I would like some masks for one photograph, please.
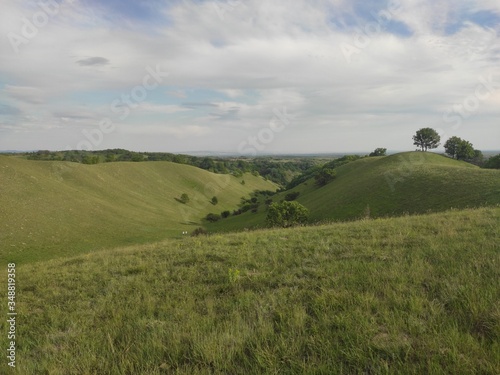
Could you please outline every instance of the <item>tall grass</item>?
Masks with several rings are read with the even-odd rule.
[[[500,208],[491,208],[310,227],[188,238],[18,266],[18,374],[475,374],[499,374],[500,367]],[[6,322],[1,320],[2,332],[6,332]],[[0,370],[7,374],[4,359]]]

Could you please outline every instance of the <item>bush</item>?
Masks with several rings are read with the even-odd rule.
[[[266,218],[266,222],[268,226],[273,227],[277,226],[285,228],[307,223],[309,216],[309,210],[299,203],[295,201],[291,202],[285,201],[280,203],[273,203],[269,208],[268,214]]]
[[[387,149],[385,148],[378,148],[374,150],[375,151],[369,154],[370,157],[381,156],[386,156],[386,153]]]
[[[497,156],[490,157],[485,164],[485,168],[494,169],[500,169],[500,155],[495,155]]]
[[[194,236],[204,235],[208,235],[208,233],[204,228],[200,227],[197,227],[191,234],[191,236],[196,237]]]
[[[221,218],[221,216],[217,214],[211,213],[210,213],[206,216],[206,220],[208,220],[210,222],[216,222],[220,220]]]
[[[185,194],[182,194],[179,200],[181,203],[186,204],[190,201],[190,199],[188,195],[189,194],[183,193]]]
[[[244,205],[240,208],[241,213],[242,212],[246,212],[250,210],[251,208],[252,210],[252,204],[246,204]]]
[[[230,216],[231,214],[231,212],[229,211],[224,211],[221,213],[221,217],[224,218],[226,218]]]
[[[218,198],[215,196],[213,196],[211,200],[211,202],[213,205],[217,205],[218,203]]]
[[[336,178],[336,172],[334,169],[328,168],[323,168],[315,177],[317,185],[319,186],[323,186],[327,184]]]
[[[292,193],[288,193],[285,197],[285,201],[294,201],[300,194],[300,192],[290,192]]]

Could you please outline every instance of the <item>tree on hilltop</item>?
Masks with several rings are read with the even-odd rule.
[[[446,153],[453,158],[460,160],[469,160],[474,158],[476,154],[476,151],[471,143],[458,137],[454,136],[447,140],[444,146]]]
[[[415,145],[421,148],[421,151],[426,151],[429,149],[433,149],[438,147],[440,143],[440,137],[438,133],[434,129],[430,128],[422,128],[416,132],[416,133],[413,137],[414,145]]]

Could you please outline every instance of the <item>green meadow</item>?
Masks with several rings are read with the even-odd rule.
[[[368,374],[500,374],[500,208],[485,208],[426,215],[330,224],[318,226],[166,240],[158,243],[119,248],[18,266],[17,272],[18,308],[17,374]],[[4,333],[8,326],[4,318],[0,324]],[[9,373],[4,360],[1,373]],[[3,295],[2,306],[7,306]]]
[[[248,174],[238,178],[228,175],[214,174],[195,167],[167,162],[136,163],[126,162],[91,165],[57,161],[30,161],[14,157],[0,156],[0,242],[2,246],[0,257],[3,261],[29,262],[63,256],[70,256],[98,249],[155,241],[173,237],[181,237],[183,231],[191,231],[202,224],[201,219],[213,209],[222,210],[234,208],[242,196],[249,196],[254,190],[265,189],[276,190],[276,185],[259,177]],[[190,203],[184,204],[177,201],[184,192],[190,196]],[[215,207],[210,201],[213,196],[217,196],[219,202]]]
[[[0,362],[0,373],[37,374],[388,374],[500,374],[500,173],[429,153],[404,153],[390,156],[364,158],[337,168],[337,178],[320,188],[312,178],[291,190],[301,192],[296,200],[309,209],[312,225],[287,229],[263,229],[266,215],[265,195],[257,195],[259,206],[256,213],[248,212],[209,224],[204,218],[208,214],[237,209],[242,197],[249,198],[259,190],[276,190],[278,186],[250,173],[239,177],[215,174],[190,166],[166,162],[133,163],[126,162],[86,165],[57,161],[35,161],[0,156],[0,256],[4,265],[0,276],[7,281],[7,263],[16,262],[16,370],[9,368],[6,359]],[[7,319],[0,320],[2,349],[9,348]],[[181,234],[204,226],[209,234],[195,237]],[[283,200],[290,190],[270,197],[276,202]],[[2,294],[0,304],[7,314],[7,294]],[[183,193],[190,195],[188,204],[179,201]]]

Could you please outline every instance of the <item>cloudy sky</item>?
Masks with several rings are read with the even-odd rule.
[[[35,0],[2,0],[0,23],[0,150],[124,148],[139,151],[167,151],[171,152],[214,151],[255,154],[370,151],[379,146],[393,150],[413,150],[411,136],[421,127],[432,127],[440,132],[444,140],[454,135],[467,139],[481,150],[500,149],[500,2],[496,0],[292,0]]]

